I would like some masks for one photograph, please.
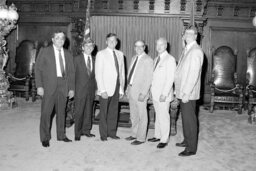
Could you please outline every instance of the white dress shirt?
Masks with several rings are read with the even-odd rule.
[[[136,71],[136,69],[138,65],[139,61],[141,58],[145,53],[144,53],[140,55],[139,54],[138,59],[136,65],[134,69],[133,74],[131,78],[130,83],[127,84],[131,84],[132,86],[134,75],[134,74]],[[133,66],[136,60],[136,57],[135,60],[133,62],[133,64],[132,64],[130,69],[132,69]]]
[[[60,68],[59,55],[59,51],[53,44],[55,57],[56,63],[56,67],[57,77],[62,77],[61,69]],[[61,54],[63,62],[64,68],[65,69],[66,68],[65,65],[64,51],[62,47],[61,50]]]
[[[185,53],[183,54],[186,54],[195,43],[196,45],[196,41],[192,41],[191,43],[187,44],[187,46],[185,48]]]

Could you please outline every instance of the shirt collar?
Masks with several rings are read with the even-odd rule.
[[[159,55],[157,55],[161,58],[162,58],[167,54],[169,53],[165,50],[164,52]]]
[[[144,52],[140,55],[138,55],[138,59],[139,59],[146,53]]]
[[[113,50],[108,47],[106,49],[111,52],[115,51],[115,49]]]
[[[89,58],[87,57],[91,57],[91,55],[87,55],[86,53],[83,53],[84,57]]]
[[[186,49],[186,51],[190,49],[195,43],[196,45],[196,41],[192,41],[191,43],[187,44]]]
[[[59,49],[53,44],[53,46],[54,50],[59,51]],[[63,46],[60,50],[63,51]]]

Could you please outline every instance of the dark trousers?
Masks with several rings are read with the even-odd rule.
[[[94,95],[89,94],[82,98],[75,98],[75,137],[79,137],[82,135],[80,134],[85,134],[90,133],[90,131],[92,127],[92,119],[93,107]]]
[[[104,99],[100,96],[99,102],[100,104],[100,116],[99,129],[100,135],[103,139],[104,138],[116,136],[117,126],[118,112],[119,96],[119,92],[120,84],[118,80],[117,83],[115,91],[113,95],[113,96],[107,98],[109,99]]]
[[[196,152],[197,151],[198,135],[198,122],[196,114],[196,100],[189,100],[189,102],[185,103],[184,104],[181,100],[180,107],[181,107],[182,121],[183,129],[184,141],[187,146],[186,149],[192,152]]]
[[[44,94],[41,105],[41,109],[40,128],[40,140],[43,141],[49,141],[51,138],[51,115],[53,111],[54,107],[55,108],[56,116],[56,121],[57,139],[60,140],[66,137],[65,132],[65,112],[67,99],[66,84],[67,79],[57,78],[57,87],[55,92],[51,95]]]

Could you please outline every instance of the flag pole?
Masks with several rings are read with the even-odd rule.
[[[190,21],[190,25],[195,26],[195,20],[194,11],[194,7],[195,5],[194,0],[191,0],[191,8]]]
[[[84,38],[83,39],[84,41],[90,38],[90,0],[88,0],[86,12],[86,18],[84,32]]]

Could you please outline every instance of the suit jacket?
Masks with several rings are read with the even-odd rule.
[[[200,46],[196,43],[195,43],[184,55],[180,60],[177,67],[175,77],[175,85],[176,97],[180,99],[182,99],[183,95],[185,94],[189,95],[189,100],[196,100],[200,98],[201,75],[201,71],[203,62],[203,52]]]
[[[90,95],[94,96],[95,94],[96,89],[95,70],[95,62],[93,56],[92,59],[93,68],[91,73],[89,76],[87,69],[87,68],[83,53],[81,55],[74,57],[75,76],[75,97],[78,98],[82,98],[86,96],[86,95]]]
[[[144,53],[144,55],[139,58],[141,59],[137,62],[136,67],[136,68],[133,74],[133,78],[132,87],[129,89],[130,93],[130,94],[133,98],[134,99],[138,99],[140,93],[144,95],[146,95],[146,97],[148,97],[149,91],[151,85],[153,72],[153,60],[151,57]],[[135,62],[136,57],[135,55],[132,59],[131,66],[130,64],[128,75],[130,74],[133,63]],[[144,99],[147,100],[147,98]]]
[[[40,51],[37,58],[35,68],[35,76],[36,86],[44,88],[44,94],[47,95],[52,95],[55,91],[57,87],[57,78],[56,63],[54,51],[53,46],[49,46],[40,50]],[[74,79],[75,77],[74,70],[73,57],[65,48],[64,50],[65,66],[67,81],[67,83],[65,88],[66,92],[65,90],[66,95],[68,95],[68,91],[71,90],[75,90],[75,83]]]
[[[95,67],[95,73],[98,91],[99,96],[102,92],[107,92],[108,96],[113,96],[113,95],[115,91],[117,80],[117,75],[115,63],[113,55],[113,53],[107,48],[98,52],[96,56]],[[115,50],[119,66],[119,74],[120,88],[119,92],[120,94],[124,94],[125,75],[124,72],[124,57],[122,52],[118,50]]]
[[[173,100],[173,88],[174,76],[176,68],[176,65],[175,58],[169,54],[168,53],[166,50],[161,56],[162,56],[161,59],[155,69],[153,73],[153,77],[151,91],[153,99],[153,100],[158,101],[159,101],[160,96],[163,95],[167,97],[166,99],[167,103],[169,100],[169,102]],[[156,64],[156,63],[156,57],[154,64],[154,68]]]

